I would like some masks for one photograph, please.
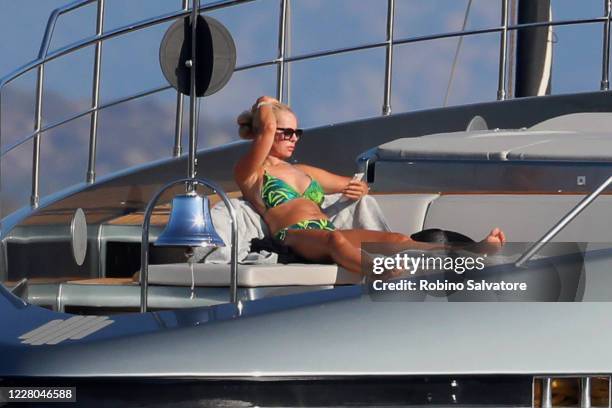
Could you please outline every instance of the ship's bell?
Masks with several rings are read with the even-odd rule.
[[[221,247],[226,245],[216,232],[209,211],[208,199],[194,194],[176,195],[172,202],[172,208],[168,224],[162,233],[157,239],[154,245],[159,246],[177,246],[200,247]]]

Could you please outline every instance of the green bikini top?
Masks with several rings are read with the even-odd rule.
[[[304,192],[301,194],[295,190],[295,188],[279,178],[271,175],[265,171],[264,173],[261,197],[267,209],[275,207],[297,198],[306,198],[320,206],[324,199],[324,192],[322,187],[316,180],[311,177],[311,182]]]

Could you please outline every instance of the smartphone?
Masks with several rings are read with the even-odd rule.
[[[361,181],[364,177],[365,173],[361,172],[362,173],[355,173],[352,179],[354,181]]]
[[[352,179],[352,181],[361,181],[364,177],[365,173],[361,172],[362,173],[355,173]],[[345,196],[343,196],[336,202],[341,203],[345,202],[349,200],[349,198]]]

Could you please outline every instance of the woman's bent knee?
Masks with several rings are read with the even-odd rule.
[[[348,241],[340,231],[336,230],[335,231],[331,231],[328,233],[327,240],[327,244],[328,244],[330,248],[337,248],[343,245],[345,245]]]

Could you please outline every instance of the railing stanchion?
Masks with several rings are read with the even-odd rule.
[[[394,0],[388,0],[387,21],[386,44],[385,76],[384,100],[382,114],[386,116],[391,114],[391,95],[392,77],[393,55],[393,48],[394,44],[393,40],[394,24],[395,2]]]
[[[544,377],[542,380],[542,393],[541,408],[552,408],[553,404],[552,397],[552,377]]]
[[[182,153],[182,145],[181,141],[182,133],[183,117],[184,95],[179,91],[177,91],[176,105],[175,126],[175,134],[173,152],[173,157],[179,157]]]
[[[603,47],[602,58],[602,71],[601,90],[609,90],[609,77],[610,43],[610,26],[611,18],[612,0],[604,0],[604,4],[606,21],[604,23]]]
[[[592,408],[591,393],[591,378],[587,376],[581,378],[580,390],[580,404],[579,402],[581,408]]]
[[[287,23],[287,0],[281,0],[280,7],[280,15],[278,44],[277,75],[277,99],[282,102],[284,93],[285,79],[284,65],[285,63],[285,46]]]
[[[92,100],[91,106],[92,110],[90,124],[90,132],[89,151],[88,166],[86,178],[86,183],[94,183],[96,176],[95,169],[96,161],[97,139],[99,104],[100,82],[101,59],[102,47],[102,40],[95,43],[95,55],[93,71]],[[105,0],[98,0],[97,8],[96,29],[96,35],[100,37],[103,33]]]
[[[177,89],[175,124],[175,135],[173,151],[173,157],[179,157],[182,153],[182,144],[181,140],[182,136],[183,118],[184,95],[179,91]],[[182,0],[182,8],[185,12],[189,9],[188,0]]]
[[[30,203],[33,208],[37,208],[39,204],[39,180],[40,158],[40,138],[41,136],[40,131],[42,124],[42,104],[44,75],[44,64],[37,67],[37,78],[36,99],[34,131],[35,135],[33,141],[32,179],[32,188],[31,192]]]
[[[500,39],[499,68],[498,83],[497,100],[506,100],[506,90],[505,92],[506,84],[506,69],[507,47],[508,16],[508,0],[502,0],[501,24]]]
[[[287,0],[286,25],[285,59],[287,54],[291,55],[292,51],[292,9],[291,0]],[[285,70],[285,82],[286,94],[285,104],[291,106],[291,64],[287,63]]]

